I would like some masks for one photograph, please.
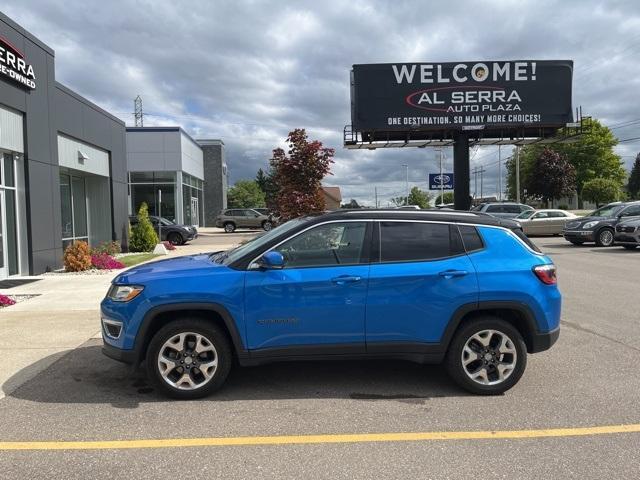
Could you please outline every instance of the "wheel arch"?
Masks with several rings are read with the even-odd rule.
[[[447,327],[443,336],[442,343],[445,349],[448,349],[452,339],[455,334],[461,326],[476,318],[485,315],[490,315],[498,317],[508,322],[518,330],[524,339],[528,352],[532,353],[537,350],[535,343],[535,338],[538,331],[537,324],[533,313],[529,306],[522,303],[510,301],[488,301],[463,305],[457,309]]]
[[[152,338],[162,327],[179,317],[197,317],[218,325],[227,335],[232,346],[234,355],[238,358],[243,358],[248,355],[237,326],[232,316],[224,306],[216,303],[192,302],[194,303],[176,303],[161,305],[154,307],[147,312],[142,321],[137,333],[134,346],[135,356],[135,363],[140,363],[144,358]]]

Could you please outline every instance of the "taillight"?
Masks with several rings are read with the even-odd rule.
[[[553,285],[557,283],[556,269],[555,265],[551,264],[547,264],[545,265],[539,265],[534,267],[533,271],[540,281],[547,285]]]

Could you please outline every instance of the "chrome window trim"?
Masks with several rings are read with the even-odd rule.
[[[320,223],[312,225],[283,240],[262,253],[251,260],[246,270],[259,270],[259,266],[255,262],[263,255],[275,249],[284,243],[313,228],[332,223],[359,222],[397,222],[420,223],[428,223],[452,225],[459,225],[470,226],[476,228],[491,228],[505,231],[528,251],[538,256],[545,256],[544,252],[537,252],[530,247],[508,228],[501,226],[448,221],[409,219],[352,219],[330,220]],[[486,249],[486,244],[482,238],[484,249]],[[305,267],[308,268],[317,268],[315,267]],[[447,259],[452,257],[443,257]]]

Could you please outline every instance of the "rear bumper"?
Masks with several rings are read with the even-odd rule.
[[[547,350],[551,348],[555,344],[559,337],[560,331],[559,325],[557,328],[548,332],[540,333],[535,333],[531,339],[531,349],[529,353],[535,353]]]

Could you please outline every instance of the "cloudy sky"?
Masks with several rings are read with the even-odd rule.
[[[382,205],[405,189],[405,164],[409,165],[409,183],[425,188],[427,173],[439,170],[432,149],[353,151],[342,149],[342,130],[349,121],[349,71],[353,63],[427,62],[529,59],[574,59],[574,106],[582,105],[585,112],[612,126],[633,122],[613,130],[620,139],[640,137],[640,2],[636,1],[456,1],[440,2],[387,0],[315,1],[96,1],[0,0],[0,9],[56,51],[56,79],[133,125],[133,98],[139,94],[143,99],[146,125],[180,125],[195,137],[222,138],[226,145],[231,181],[254,177],[258,167],[266,168],[273,148],[281,145],[291,129],[304,126],[311,136],[336,149],[334,175],[324,183],[341,186],[344,198],[372,204],[376,185]],[[498,151],[492,146],[472,151],[472,166],[485,166],[484,194],[497,192]],[[640,141],[622,142],[618,150],[628,169],[640,147]],[[452,151],[446,150],[446,164],[452,169]],[[502,148],[503,157],[510,155],[510,147]]]

